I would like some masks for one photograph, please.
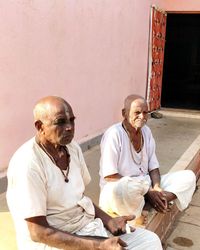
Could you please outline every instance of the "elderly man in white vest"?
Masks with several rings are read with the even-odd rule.
[[[10,211],[13,217],[16,229],[17,241],[19,250],[54,250],[59,249],[68,250],[109,250],[120,250],[124,249],[135,250],[162,250],[159,238],[152,232],[142,229],[137,229],[131,232],[127,226],[127,222],[133,218],[133,215],[113,218],[94,205],[90,198],[84,195],[85,187],[90,181],[90,176],[87,168],[79,145],[73,140],[75,124],[75,117],[71,107],[63,98],[52,96],[48,96],[38,101],[34,109],[34,113],[35,125],[37,132],[35,136],[20,147],[13,156],[10,162],[8,170],[8,184],[7,199]]]
[[[159,212],[167,213],[169,207],[169,203],[174,201],[181,211],[187,207],[190,202],[196,186],[196,178],[194,173],[190,170],[184,170],[160,176],[159,165],[155,152],[155,142],[150,129],[146,124],[148,116],[148,109],[147,104],[144,98],[138,95],[130,95],[125,100],[122,112],[123,117],[123,121],[112,126],[107,130],[103,136],[101,143],[100,176],[100,185],[101,189],[100,200],[100,206],[104,211],[120,215],[135,214],[136,218],[140,217],[146,200]]]

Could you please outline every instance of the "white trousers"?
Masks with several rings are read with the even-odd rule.
[[[156,234],[148,230],[140,228],[135,228],[137,229],[133,232],[121,235],[120,237],[127,245],[126,249],[129,250],[161,250],[163,249],[159,238]],[[97,219],[87,225],[75,234],[81,235],[94,236],[113,237],[112,234],[105,229],[102,222],[98,217]]]
[[[105,211],[109,213],[115,213],[119,215],[126,215],[135,214],[136,218],[140,216],[144,205],[144,194],[148,191],[150,184],[146,181],[136,177],[122,177],[119,181],[113,182],[109,182],[105,185],[101,191],[100,195],[99,206]],[[170,192],[176,195],[177,199],[176,198],[175,202],[177,206],[180,211],[184,210],[189,204],[192,198],[196,185],[196,178],[194,173],[190,170],[183,170],[175,172],[169,173],[161,176],[161,188],[166,191]]]

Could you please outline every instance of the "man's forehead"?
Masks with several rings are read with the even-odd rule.
[[[65,118],[69,119],[73,117],[74,117],[74,115],[72,111],[67,110],[64,110],[54,113],[53,117],[54,116],[56,118],[62,117]]]
[[[142,106],[146,105],[146,101],[143,99],[140,98],[136,99],[131,102],[130,103],[130,107],[141,106]]]
[[[147,109],[148,108],[146,102],[142,99],[138,99],[134,101],[133,101],[130,106],[130,111],[140,110],[143,109]]]
[[[68,104],[64,103],[60,105],[56,105],[52,111],[53,111],[52,113],[56,116],[63,116],[70,117],[74,116],[72,109]]]
[[[54,102],[48,103],[46,107],[47,108],[48,116],[53,118],[62,117],[69,118],[74,117],[73,111],[71,107],[67,102],[60,101],[56,101]]]

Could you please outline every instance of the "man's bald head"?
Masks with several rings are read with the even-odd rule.
[[[33,111],[34,118],[35,122],[39,120],[43,122],[45,122],[53,111],[59,107],[62,106],[68,106],[66,107],[70,110],[68,111],[72,111],[72,109],[69,103],[66,102],[63,98],[56,96],[48,96],[39,100],[36,104]]]
[[[35,126],[37,130],[37,135],[36,133],[37,141],[45,144],[48,144],[54,147],[62,146],[67,144],[71,142],[74,136],[75,124],[74,122],[75,118],[71,106],[63,98],[55,96],[47,96],[38,101],[35,106],[34,111]]]
[[[124,101],[124,107],[122,111],[123,117],[125,113],[128,114],[130,110],[131,106],[131,105],[134,101],[139,99],[143,102],[146,103],[146,100],[144,99],[145,98],[139,95],[132,94],[132,95],[127,96],[125,100]]]

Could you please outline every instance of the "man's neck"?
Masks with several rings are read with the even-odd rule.
[[[137,134],[141,132],[141,128],[137,127],[137,128],[132,126],[125,118],[123,121],[123,124],[130,134]]]
[[[36,142],[40,145],[41,145],[47,149],[49,151],[47,152],[57,153],[61,152],[63,147],[63,146],[58,144],[54,144],[47,140],[43,137],[39,135],[36,135]]]

